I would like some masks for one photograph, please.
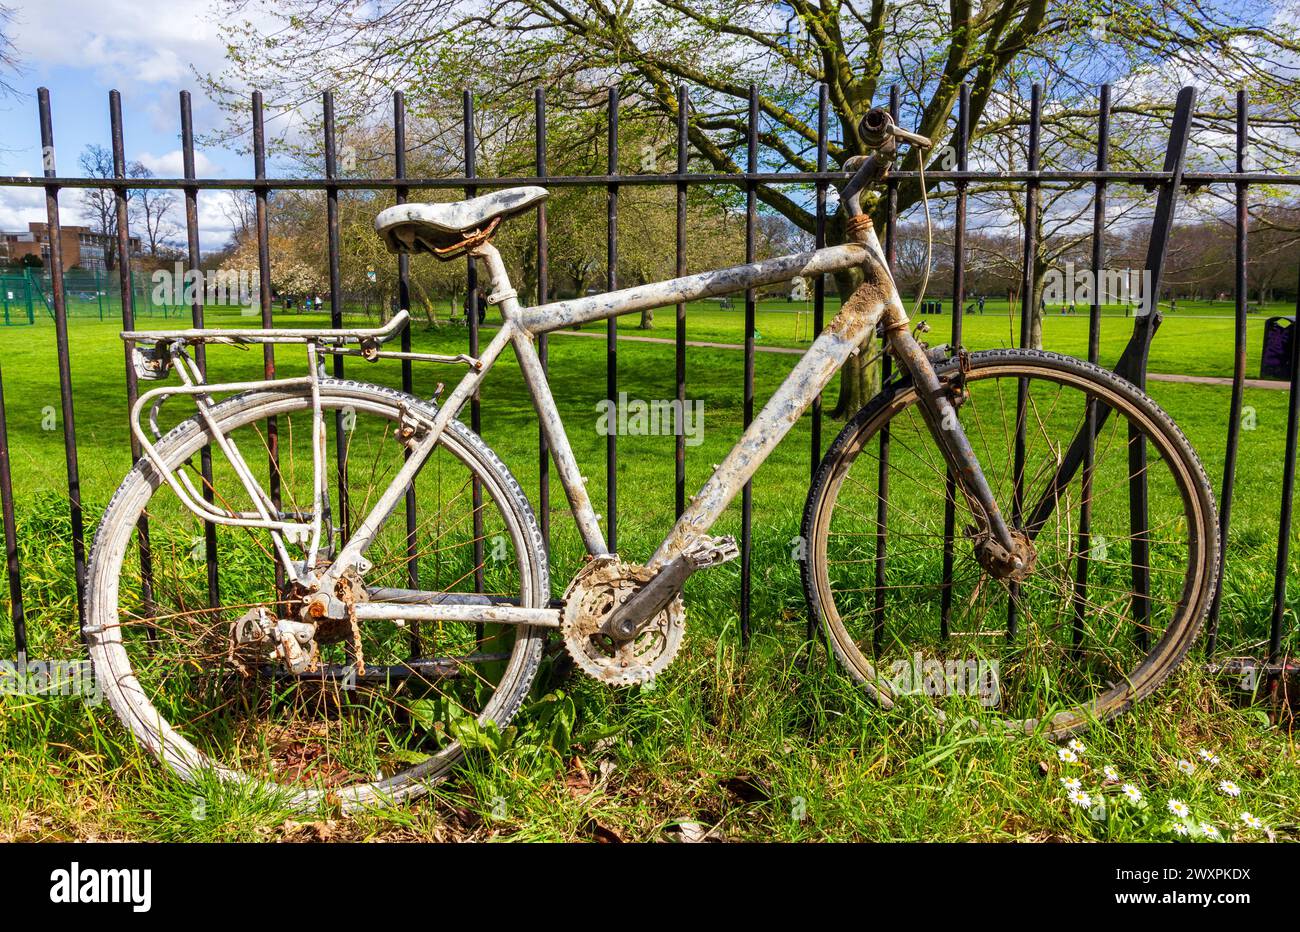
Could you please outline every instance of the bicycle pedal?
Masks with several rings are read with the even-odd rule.
[[[726,535],[717,537],[703,537],[696,540],[683,552],[683,556],[690,561],[698,569],[711,568],[733,560],[741,554],[734,536]]]

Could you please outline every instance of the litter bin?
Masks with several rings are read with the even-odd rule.
[[[1292,376],[1292,367],[1294,355],[1294,342],[1296,338],[1296,318],[1292,316],[1275,316],[1265,320],[1260,369],[1260,378],[1267,379],[1290,380]]]

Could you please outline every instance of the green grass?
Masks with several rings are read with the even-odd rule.
[[[1230,696],[1193,662],[1139,710],[1086,734],[1085,765],[1063,766],[1045,741],[945,733],[902,709],[886,714],[870,704],[817,648],[806,650],[798,566],[789,556],[809,478],[809,422],[805,417],[754,480],[754,639],[745,654],[736,635],[737,572],[733,564],[690,581],[687,648],[653,691],[613,691],[581,679],[550,685],[567,693],[527,710],[512,741],[476,752],[433,800],[342,821],[327,812],[304,818],[220,787],[183,785],[133,746],[107,708],[87,709],[73,699],[0,698],[0,838],[291,839],[324,832],[334,838],[673,838],[679,822],[700,823],[735,839],[1167,839],[1166,798],[1184,798],[1198,815],[1225,827],[1247,808],[1283,837],[1295,837],[1300,786],[1291,725],[1231,704]],[[0,330],[32,657],[58,658],[78,655],[53,328],[47,325]],[[1254,429],[1243,431],[1223,609],[1224,652],[1257,655],[1267,634],[1286,410],[1286,392],[1249,389]],[[83,497],[91,527],[129,464],[122,351],[112,323],[78,318],[69,329]],[[633,560],[645,559],[670,524],[673,512],[672,437],[622,437],[619,443],[618,549]],[[558,335],[551,343],[552,384],[593,497],[604,512],[604,438],[595,433],[596,403],[604,396],[603,341]],[[705,403],[704,443],[687,451],[687,492],[697,488],[741,432],[742,355],[732,350],[688,349],[688,395]],[[536,419],[508,354],[483,388],[483,432],[536,502]],[[1182,309],[1167,319],[1154,344],[1151,371],[1230,375],[1231,321],[1198,319]],[[1152,382],[1151,393],[1174,415],[1202,457],[1218,493],[1228,399],[1226,387]],[[642,399],[674,395],[671,347],[627,341],[619,345],[619,387]],[[1100,822],[1066,802],[1058,777],[1077,772],[1094,793],[1106,762],[1144,790],[1150,807],[1125,809],[1108,789],[1108,816]],[[557,488],[552,510],[556,591],[580,565],[578,539]],[[740,343],[743,313],[691,306],[689,338]],[[985,316],[966,316],[965,344],[973,349],[1012,344],[1010,323],[988,303]],[[209,369],[222,379],[257,378],[261,352],[219,347],[210,350]],[[760,345],[797,345],[789,304],[764,303],[759,315]],[[1086,318],[1047,318],[1046,347],[1079,354],[1086,342]],[[760,402],[795,362],[793,355],[758,353],[754,368]],[[417,349],[462,350],[464,327],[416,332]],[[1186,779],[1173,766],[1204,746],[1223,758],[1210,781],[1205,767]],[[396,386],[397,365],[348,360],[348,374]],[[1103,323],[1103,362],[1117,355],[1129,328],[1121,316]],[[416,391],[426,396],[454,370],[417,366]],[[1244,795],[1231,805],[1212,788],[1220,775],[1241,784]],[[280,349],[281,372],[301,372],[300,352]],[[1287,649],[1295,649],[1297,594],[1291,587]],[[932,317],[932,342],[944,342],[950,317]],[[672,337],[672,310],[666,309],[651,336]],[[718,530],[736,534],[740,512],[733,506]],[[12,656],[12,634],[0,629],[0,656]],[[308,325],[319,316],[283,317],[286,325]],[[1291,576],[1300,575],[1300,547],[1293,547]],[[1251,351],[1257,354],[1259,320],[1252,318]],[[223,325],[247,322],[213,314]]]

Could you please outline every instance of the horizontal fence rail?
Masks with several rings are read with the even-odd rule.
[[[828,245],[828,189],[850,175],[829,167],[831,109],[826,86],[818,86],[816,172],[761,171],[759,90],[751,85],[745,133],[745,171],[692,171],[689,139],[690,99],[685,87],[676,90],[676,172],[622,172],[619,165],[619,94],[611,88],[606,99],[607,173],[581,176],[549,174],[546,102],[542,90],[534,92],[534,176],[479,177],[473,94],[463,97],[463,175],[430,178],[408,176],[405,98],[393,95],[393,175],[382,179],[339,176],[333,96],[323,95],[324,176],[268,178],[262,95],[252,95],[252,177],[231,179],[197,178],[189,94],[181,92],[179,112],[184,164],[183,178],[127,178],[119,94],[110,94],[114,178],[60,177],[53,160],[54,124],[49,91],[39,91],[40,137],[46,160],[42,177],[0,176],[0,187],[43,189],[51,238],[46,289],[31,311],[29,295],[15,301],[14,316],[30,324],[47,309],[54,324],[77,606],[85,609],[86,549],[68,327],[70,313],[59,229],[60,192],[94,187],[114,191],[118,216],[117,261],[122,326],[132,330],[144,297],[132,274],[127,192],[140,189],[173,189],[184,193],[187,271],[200,268],[197,197],[201,191],[254,193],[262,328],[273,326],[268,194],[278,190],[320,191],[325,195],[330,326],[342,327],[339,194],[350,191],[392,191],[402,204],[417,190],[461,190],[468,198],[480,190],[530,184],[603,190],[606,209],[606,286],[617,289],[619,192],[627,186],[662,185],[676,192],[675,265],[678,276],[687,272],[687,197],[691,187],[729,185],[744,193],[745,259],[755,259],[760,185],[803,185],[812,188],[816,247]],[[1246,92],[1238,94],[1234,172],[1184,171],[1192,99],[1189,90],[1180,93],[1165,163],[1158,171],[1114,170],[1109,166],[1110,87],[1100,88],[1096,167],[1092,170],[1040,170],[1041,88],[1034,87],[1027,134],[1028,165],[1024,170],[986,171],[970,169],[970,87],[962,85],[954,118],[955,167],[923,172],[934,190],[952,189],[953,223],[951,343],[961,347],[966,285],[967,202],[971,185],[995,181],[1023,186],[1025,216],[1020,345],[1027,344],[1035,283],[1033,221],[1042,189],[1057,182],[1092,186],[1092,266],[1104,267],[1108,186],[1137,184],[1159,193],[1146,269],[1158,281],[1180,192],[1210,186],[1231,188],[1235,204],[1234,366],[1227,415],[1220,506],[1221,533],[1226,543],[1231,518],[1246,374],[1248,193],[1252,185],[1300,185],[1300,175],[1245,171],[1249,118]],[[1274,671],[1281,662],[1300,410],[1300,339],[1294,339],[1274,581],[1267,652],[1260,660]],[[24,610],[10,452],[0,383],[0,495],[13,632],[18,651],[25,651],[32,619]],[[741,566],[738,603],[741,637],[747,641],[752,629],[752,487],[747,483],[741,497]],[[744,295],[743,410],[746,425],[753,419],[756,293],[752,288]],[[617,437],[611,431],[605,447],[606,511],[603,520],[611,550],[616,546],[619,513]],[[537,211],[535,254],[538,304],[553,299],[546,204]],[[677,304],[674,319],[674,398],[685,403],[688,380],[685,304]],[[547,548],[551,538],[550,460],[544,436],[538,431],[538,511]],[[923,177],[913,169],[893,172],[886,187],[885,247],[892,266],[895,259],[898,184]],[[1158,325],[1158,308],[1119,371],[1140,386],[1145,375],[1146,351]],[[953,477],[948,475],[949,506],[945,515],[943,621],[947,622],[954,546]],[[471,259],[466,275],[469,354],[477,355],[479,344],[477,271]],[[611,317],[606,333],[606,396],[618,400],[618,324]],[[876,545],[877,615],[889,547],[883,528],[888,491],[881,487]],[[679,431],[674,448],[674,500],[679,515],[687,503],[685,438]],[[408,490],[405,509],[408,579],[416,589],[415,499]],[[819,466],[824,450],[824,414],[820,398],[810,409],[812,471]],[[1078,518],[1078,588],[1086,591],[1089,517],[1086,501]],[[215,536],[210,526],[205,542],[209,601],[216,607],[220,582]],[[825,280],[818,275],[812,289],[812,337],[825,327]],[[1099,294],[1090,305],[1087,359],[1097,361],[1102,311]],[[409,308],[411,295],[409,258],[397,256],[396,305]],[[476,587],[482,591],[481,490],[475,482]],[[341,441],[334,455],[342,513],[346,515],[347,451]],[[267,424],[273,493],[279,499],[276,425]],[[1089,409],[1083,464],[1085,484],[1097,412]],[[1209,627],[1207,651],[1215,651],[1220,606],[1216,598]],[[139,392],[129,354],[126,369],[128,410]],[[140,527],[146,595],[150,576],[147,527]],[[265,378],[276,376],[274,347],[263,347]],[[202,294],[189,307],[194,327],[204,325]],[[480,399],[470,399],[470,427],[481,431]],[[889,457],[888,432],[879,437],[882,476]],[[412,391],[411,360],[402,361],[402,387]],[[211,451],[205,447],[201,459],[204,478],[211,477]],[[542,367],[548,366],[547,337],[538,340]],[[344,359],[335,354],[333,375],[344,376]],[[893,88],[888,103],[897,115],[900,92]],[[410,353],[412,336],[408,327],[400,348]],[[96,276],[97,294],[113,273]],[[201,370],[205,361],[199,346],[196,361]],[[1135,592],[1145,583],[1135,575]]]

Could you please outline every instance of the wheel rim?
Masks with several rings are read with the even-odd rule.
[[[1083,419],[1087,397],[1111,409],[1097,435],[1090,497],[1083,494],[1083,470],[1061,492],[1059,505],[1037,536],[1038,566],[1017,589],[995,580],[979,565],[962,530],[974,521],[959,494],[953,508],[954,541],[946,623],[943,579],[947,478],[945,469],[908,386],[868,415],[845,443],[812,519],[812,578],[814,594],[838,656],[887,705],[912,702],[1012,728],[1065,734],[1095,717],[1109,716],[1152,690],[1180,659],[1204,612],[1210,586],[1213,515],[1197,493],[1204,476],[1152,411],[1136,405],[1115,382],[1073,369],[1019,359],[998,363],[976,354],[960,419],[1009,524],[1024,525]],[[1137,624],[1132,578],[1135,539],[1128,514],[1128,427],[1146,437],[1151,583],[1150,622]],[[1014,506],[1016,393],[1022,376],[1027,380],[1026,445],[1019,510]],[[888,426],[884,586],[877,586],[881,439]],[[1081,506],[1086,497],[1092,506],[1086,595],[1078,595]],[[1017,614],[1015,637],[1007,637],[1008,606]]]
[[[321,672],[307,681],[242,649],[235,658],[248,674],[238,672],[229,657],[229,624],[258,605],[287,618],[293,610],[293,595],[277,591],[267,532],[219,527],[216,537],[221,589],[215,608],[208,603],[204,525],[144,471],[127,482],[109,510],[93,562],[92,612],[104,629],[92,638],[92,656],[116,710],[144,742],[185,775],[208,771],[282,793],[300,804],[335,797],[347,803],[379,802],[407,795],[446,773],[467,740],[510,720],[536,667],[540,637],[532,629],[488,628],[438,621],[402,628],[388,621],[360,625],[363,672],[358,668],[349,629],[322,637]],[[472,437],[453,423],[415,482],[417,588],[469,594],[479,592],[533,606],[544,604],[545,568],[535,552],[534,527],[499,470],[487,469]],[[404,451],[393,435],[405,395],[327,384],[322,400],[327,412],[332,502],[337,500],[335,432],[348,459],[349,525],[355,525],[401,465]],[[266,417],[274,415],[285,511],[310,509],[310,415],[304,395],[284,395],[254,410],[225,407],[224,424],[265,487],[269,487],[271,432]],[[409,589],[406,527],[400,505],[366,555],[376,565],[364,578],[368,586]],[[250,507],[228,463],[214,452],[212,485],[217,501],[242,511]],[[194,484],[202,489],[198,434],[191,430],[171,445],[175,462],[191,457]],[[144,504],[153,574],[152,603],[142,581],[139,518]]]

